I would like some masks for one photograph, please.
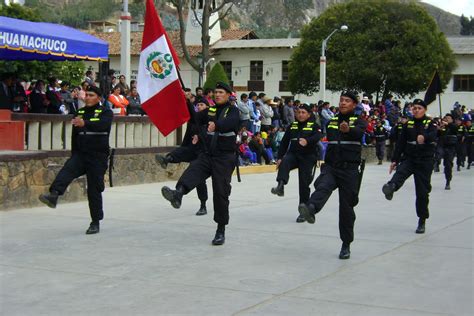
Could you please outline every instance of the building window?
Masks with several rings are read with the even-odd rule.
[[[281,80],[283,81],[287,81],[289,77],[289,61],[282,61],[282,76]]]
[[[259,81],[263,80],[263,61],[250,61],[250,80],[253,81]]]
[[[223,67],[229,81],[232,81],[232,61],[220,61],[220,62]]]
[[[454,75],[453,78],[453,91],[474,91],[474,75]]]

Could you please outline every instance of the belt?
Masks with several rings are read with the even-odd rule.
[[[326,142],[329,144],[333,144],[350,145],[359,145],[359,146],[361,145],[360,141],[330,141]]]
[[[421,145],[423,144],[419,144],[415,141],[407,141],[407,144],[414,145]],[[426,143],[423,145],[436,145],[436,142],[432,142],[430,143]]]
[[[234,132],[227,132],[225,133],[219,133],[218,137],[219,136],[226,136],[224,137],[236,136],[236,133]],[[215,135],[215,132],[207,132],[207,134],[213,136],[211,135]]]
[[[108,132],[79,132],[80,135],[108,135]]]
[[[379,138],[385,137],[385,135],[377,135],[374,137]]]

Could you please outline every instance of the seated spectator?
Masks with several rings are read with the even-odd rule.
[[[81,83],[81,89],[78,94],[78,108],[81,108],[85,106],[85,98],[87,89],[89,86],[89,84],[85,81]]]
[[[66,114],[71,113],[71,110],[75,111],[74,110],[74,100],[70,91],[69,90],[69,82],[65,81],[62,81],[60,85],[61,88],[59,93],[60,93],[62,100],[62,104],[64,108],[61,112]]]
[[[52,114],[61,114],[60,108],[62,104],[62,100],[58,90],[59,84],[58,80],[54,77],[50,77],[48,80],[49,84],[46,90],[46,96],[50,103],[49,104],[47,108],[47,113]]]
[[[129,104],[129,102],[124,96],[120,94],[120,90],[121,91],[119,86],[117,86],[113,88],[112,92],[109,97],[108,100],[112,105],[114,109],[120,109],[120,111],[117,115],[124,116],[125,116],[127,112],[126,109]]]
[[[13,100],[11,88],[13,83],[13,74],[5,74],[2,76],[2,80],[0,83],[0,109],[5,109],[12,110],[13,108]]]
[[[240,157],[244,160],[244,164],[249,165],[247,164],[252,164],[252,165],[257,163],[257,157],[256,153],[251,151],[249,145],[248,146],[249,140],[248,136],[244,136],[243,135],[241,144],[239,147],[239,153]]]
[[[28,101],[25,89],[26,82],[23,80],[18,80],[15,75],[14,78],[11,89],[13,101],[13,106],[12,110],[15,112],[28,112]]]
[[[119,77],[119,81],[115,87],[119,87],[120,89],[120,93],[121,95],[126,97],[129,93],[130,89],[127,83],[126,84],[126,79],[124,75],[120,75]]]
[[[256,153],[257,158],[256,156],[257,163],[261,165],[262,163],[262,156],[266,164],[270,164],[270,160],[263,144],[263,140],[261,136],[260,132],[257,133],[255,133],[254,137],[250,140],[249,144],[249,148],[255,153]]]
[[[127,110],[127,115],[143,115],[145,114],[141,106],[141,101],[136,87],[132,87],[134,88],[131,88],[131,92],[129,97],[126,98],[129,102],[129,104]]]
[[[45,85],[44,81],[40,80],[38,80],[35,85],[34,90],[29,94],[31,110],[30,108],[30,113],[47,113],[47,109],[50,103],[50,102],[46,96],[45,91]]]

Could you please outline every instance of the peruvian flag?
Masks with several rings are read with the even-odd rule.
[[[189,120],[190,116],[186,104],[186,99],[179,80],[178,73],[179,60],[154,7],[153,0],[147,0],[146,7],[145,24],[144,28],[137,80],[139,93],[141,98],[143,108],[154,124],[165,137],[174,130]]]

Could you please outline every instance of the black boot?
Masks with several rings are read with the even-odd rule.
[[[446,181],[445,190],[450,190],[451,189],[450,186],[450,181]]]
[[[343,260],[351,258],[350,257],[350,244],[348,243],[343,243],[340,251],[339,258]]]
[[[161,191],[164,198],[169,201],[174,208],[179,209],[181,205],[183,194],[184,196],[184,189],[182,186],[178,186],[177,185],[176,190],[172,190],[172,189],[166,186],[164,186]]]
[[[96,234],[100,232],[100,226],[99,221],[92,221],[90,224],[89,228],[87,229],[86,234]]]
[[[52,190],[49,194],[42,194],[39,196],[39,200],[46,205],[51,208],[56,208],[57,203],[59,195],[60,194],[56,191]]]
[[[468,163],[467,166],[468,171],[469,170],[471,166],[471,163]]]
[[[379,158],[378,165],[382,165],[383,163],[384,162],[380,159]]]
[[[216,246],[221,245],[223,245],[225,242],[225,225],[218,225],[218,227],[214,238],[212,241],[212,245]]]
[[[300,214],[300,216],[299,214],[296,220],[297,223],[302,223],[306,221],[306,220],[303,215]]]
[[[419,234],[424,234],[425,232],[425,219],[420,218],[418,222],[418,226],[416,230],[416,233]]]
[[[460,170],[461,172],[460,165],[457,165],[457,169],[458,173]]]
[[[167,168],[167,164],[171,162],[172,161],[172,157],[168,155],[164,156],[159,154],[158,153],[155,157],[156,160],[160,165],[163,169],[165,169]]]
[[[284,183],[283,181],[279,181],[277,186],[271,189],[271,193],[282,197],[283,195],[284,197]]]
[[[201,203],[201,204],[200,208],[196,214],[198,216],[206,215],[207,213],[207,209],[205,203]]]
[[[394,192],[395,192],[395,187],[393,183],[386,183],[382,188],[383,193],[384,193],[387,200],[392,200]]]
[[[440,172],[440,169],[438,164],[435,164],[434,167],[434,172]]]
[[[309,204],[301,203],[298,208],[300,215],[301,216],[310,224],[314,224],[315,222],[315,215],[314,206],[311,204]]]

